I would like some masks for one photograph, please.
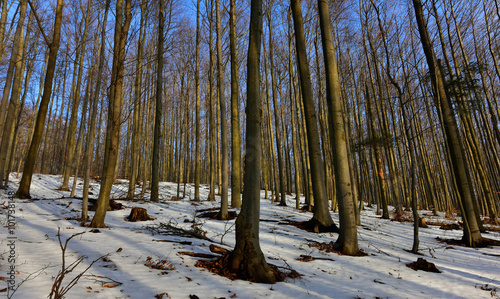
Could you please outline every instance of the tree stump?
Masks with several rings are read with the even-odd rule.
[[[426,222],[425,218],[419,218],[418,223],[419,227],[424,228],[428,228],[428,226]]]
[[[146,209],[138,207],[133,207],[129,216],[127,217],[128,221],[133,222],[142,221],[153,220],[153,218],[148,215]]]

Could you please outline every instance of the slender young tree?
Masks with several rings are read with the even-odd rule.
[[[209,27],[209,68],[208,72],[209,96],[208,106],[209,130],[209,153],[210,157],[209,162],[210,191],[208,198],[209,201],[215,201],[216,166],[217,162],[216,153],[216,123],[215,118],[216,118],[214,109],[216,105],[214,100],[213,87],[214,74],[213,69],[213,23],[213,12],[214,0],[207,0],[206,6],[207,6],[208,21]]]
[[[276,280],[267,263],[260,247],[259,236],[260,198],[261,166],[261,111],[260,82],[260,56],[262,29],[262,0],[251,0],[251,6],[250,27],[247,66],[247,95],[246,146],[244,180],[244,186],[242,200],[242,209],[236,220],[236,244],[230,259],[231,270],[257,282],[274,283]]]
[[[276,132],[276,137],[275,137],[278,165],[279,188],[280,198],[280,206],[286,206],[286,200],[285,183],[284,172],[285,172],[282,154],[281,146],[282,146],[280,129],[281,125],[278,101],[278,92],[274,61],[274,53],[273,49],[274,45],[273,38],[273,29],[271,16],[271,12],[273,1],[269,1],[268,6],[267,12],[269,41],[269,54],[272,90],[274,117]],[[276,192],[276,198],[278,198],[278,188],[275,188]]]
[[[200,145],[201,141],[200,122],[200,38],[201,40],[200,31],[200,0],[197,0],[197,4],[196,9],[197,9],[196,20],[196,31],[195,66],[195,91],[196,95],[195,120],[195,158],[194,156],[195,164],[194,174],[195,186],[195,194],[194,201],[200,201],[200,191],[199,193],[200,185]]]
[[[140,134],[141,118],[140,120],[141,106],[141,92],[143,68],[143,64],[144,44],[147,19],[148,19],[147,2],[146,0],[142,0],[140,8],[141,8],[140,32],[137,47],[137,51],[136,74],[134,82],[134,99],[133,104],[134,110],[133,114],[132,135],[132,139],[130,160],[130,169],[128,193],[127,197],[131,199],[135,197],[136,184],[138,176],[139,170]]]
[[[76,56],[77,58],[74,63],[75,69],[78,68],[78,72],[77,77],[73,79],[75,83],[75,88],[73,92],[71,115],[68,129],[67,142],[65,153],[66,161],[63,174],[63,182],[59,190],[68,191],[69,178],[73,168],[75,157],[76,129],[80,99],[80,89],[83,73],[84,66],[83,62],[86,54],[85,47],[89,26],[90,11],[91,5],[91,1],[88,1],[87,7],[84,24],[85,24],[83,35],[76,38],[77,46]],[[76,34],[80,35],[81,31],[81,23],[78,31]]]
[[[220,139],[222,153],[221,166],[221,208],[218,217],[221,220],[226,220],[228,217],[228,188],[229,178],[228,173],[229,169],[228,148],[226,112],[226,106],[224,94],[223,66],[222,55],[222,37],[221,14],[219,0],[216,0],[216,22],[217,38],[216,42],[217,52],[217,75],[220,115],[221,141]]]
[[[90,181],[91,163],[93,156],[97,115],[97,111],[101,86],[101,82],[102,74],[104,69],[105,57],[106,26],[110,4],[110,0],[106,0],[105,5],[101,29],[101,39],[99,49],[99,59],[96,80],[95,90],[90,101],[91,110],[90,111],[90,117],[86,141],[83,165],[84,165],[84,180],[82,200],[82,221],[84,224],[87,220],[88,204],[88,200]]]
[[[109,200],[112,186],[116,172],[116,168],[118,157],[121,118],[122,98],[124,69],[125,55],[125,51],[129,28],[132,17],[131,8],[131,0],[125,0],[125,6],[122,0],[117,0],[116,7],[116,18],[114,38],[113,63],[112,67],[110,91],[109,95],[108,118],[103,170],[101,186],[96,211],[90,227],[99,228],[105,227],[105,217],[109,204]]]
[[[232,154],[231,158],[231,206],[234,208],[241,208],[241,152],[240,139],[239,116],[239,85],[238,64],[237,45],[236,22],[236,5],[235,0],[230,0],[230,48],[231,70],[231,150]]]
[[[37,152],[44,132],[45,121],[52,92],[53,81],[56,65],[57,55],[60,45],[61,29],[63,12],[64,0],[58,0],[56,7],[52,41],[50,41],[46,38],[49,48],[48,59],[42,97],[38,111],[33,135],[24,166],[23,173],[19,187],[15,195],[19,198],[30,198],[30,187],[36,161]],[[46,36],[42,28],[40,28],[45,38]]]

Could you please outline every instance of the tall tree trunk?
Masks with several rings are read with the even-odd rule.
[[[200,0],[197,0],[197,4],[196,9],[197,9],[196,18],[196,32],[195,67],[195,86],[196,92],[195,131],[195,158],[194,156],[195,164],[195,192],[194,201],[200,201],[200,191],[199,193],[200,185],[200,144],[201,140],[200,123],[200,62]]]
[[[162,120],[162,105],[163,83],[163,70],[164,28],[165,18],[164,13],[164,0],[159,0],[159,19],[158,32],[157,55],[157,64],[156,95],[155,120],[154,125],[153,150],[152,165],[151,194],[150,200],[156,202],[159,200],[159,182],[160,150],[161,124]]]
[[[143,62],[144,43],[147,18],[147,0],[142,0],[141,5],[141,14],[139,38],[137,48],[137,52],[136,75],[134,83],[134,99],[133,104],[134,110],[133,115],[132,142],[131,147],[129,185],[127,198],[132,199],[135,197],[135,191],[138,175],[140,144],[140,132],[141,120],[140,116],[141,112],[141,88],[142,84]]]
[[[287,15],[288,31],[288,49],[289,53],[288,60],[289,78],[289,82],[291,113],[291,125],[293,156],[294,163],[295,185],[295,208],[300,210],[300,171],[299,169],[300,155],[298,147],[297,136],[298,136],[295,122],[296,108],[295,100],[297,92],[295,87],[296,87],[294,80],[293,60],[292,47],[291,10],[289,10]]]
[[[7,168],[4,172],[4,185],[8,185],[10,171],[12,170],[16,156],[24,157],[24,150],[25,146],[23,146],[22,154],[19,155],[18,151],[18,147],[20,143],[17,138],[20,126],[21,120],[21,114],[23,110],[28,92],[31,78],[31,76],[33,73],[34,64],[36,60],[37,55],[38,43],[34,50],[29,52],[35,53],[31,56],[24,60],[24,64],[26,64],[26,75],[24,81],[24,91],[21,100],[20,106],[18,112],[15,128],[14,135],[12,142],[10,146],[10,156]],[[27,43],[23,46],[25,47],[23,56],[26,56],[27,50]],[[17,177],[19,174],[19,166],[17,170]],[[20,167],[21,158],[19,158],[19,165]],[[22,84],[20,84],[19,88],[23,88]]]
[[[91,162],[93,159],[93,153],[95,137],[95,133],[97,114],[97,110],[101,86],[101,81],[105,60],[105,42],[107,18],[110,5],[110,0],[106,0],[103,20],[101,30],[101,40],[99,50],[99,58],[95,89],[90,102],[91,107],[90,112],[90,117],[86,141],[83,165],[84,165],[84,180],[82,202],[82,213],[81,217],[84,224],[87,220],[89,187],[90,183]]]
[[[23,50],[18,52],[16,60],[15,71],[12,87],[12,91],[8,107],[8,116],[5,121],[4,132],[0,132],[2,134],[0,150],[0,189],[4,186],[7,187],[8,178],[10,170],[9,165],[9,158],[13,149],[16,130],[16,123],[17,123],[22,111],[19,106],[20,97],[25,65],[26,60],[22,58],[25,56],[30,32],[31,14],[28,23],[26,35],[23,34],[24,26],[21,29],[21,36],[19,42]]]
[[[274,64],[273,49],[273,40],[271,18],[271,14],[272,0],[268,4],[268,8],[267,12],[269,31],[269,51],[270,67],[272,86],[273,105],[274,111],[274,115],[276,134],[275,140],[276,144],[277,155],[278,161],[278,168],[280,199],[280,206],[286,206],[286,199],[285,184],[283,158],[281,148],[280,127],[281,129],[280,120],[280,115],[278,107],[278,95],[276,77]],[[276,191],[276,198],[278,198],[278,194]]]
[[[8,68],[6,75],[2,98],[0,102],[0,135],[3,134],[6,115],[8,108],[8,100],[10,95],[13,82],[12,78],[13,78],[17,60],[20,52],[22,48],[21,40],[23,39],[24,22],[27,8],[27,0],[21,0],[19,6],[20,4],[20,10],[19,17],[13,41],[11,55]],[[7,7],[3,7],[2,13],[7,10]],[[3,39],[0,42],[3,46]],[[4,38],[1,35],[0,38]],[[3,140],[2,135],[0,136]]]
[[[259,238],[260,196],[261,166],[261,112],[260,83],[260,74],[259,70],[262,28],[262,0],[251,0],[251,7],[249,43],[247,63],[247,105],[246,136],[246,146],[244,180],[244,185],[241,211],[236,220],[236,244],[231,256],[231,269],[235,272],[243,273],[247,277],[257,282],[272,283],[276,281],[273,272],[271,272],[260,247]]]
[[[318,127],[318,119],[315,107],[308,62],[307,57],[306,45],[300,0],[292,0],[291,5],[295,31],[298,66],[300,74],[300,79],[302,95],[302,100],[304,108],[304,118],[306,123],[310,162],[311,166],[311,178],[313,183],[314,209],[314,213],[313,217],[310,221],[315,232],[322,230],[339,231],[332,219],[328,207],[328,201],[321,148]]]
[[[85,26],[83,34],[81,37],[77,37],[77,50],[75,64],[75,68],[78,67],[78,73],[77,78],[73,78],[74,82],[76,81],[75,89],[73,93],[71,115],[69,124],[67,144],[65,152],[66,161],[62,184],[60,190],[68,191],[69,176],[73,168],[75,155],[76,129],[80,99],[80,89],[84,66],[83,63],[85,56],[85,46],[89,25],[91,1],[89,0],[85,17]]]
[[[221,16],[219,0],[216,0],[216,9],[217,51],[217,63],[218,83],[219,105],[220,109],[221,145],[221,188],[221,208],[218,217],[221,220],[226,220],[228,217],[228,186],[229,180],[228,173],[229,169],[228,148],[227,132],[228,134],[226,115],[226,105],[224,95],[223,65],[222,56],[222,43]]]
[[[464,230],[463,240],[467,246],[474,247],[481,246],[483,242],[474,210],[474,206],[473,202],[474,198],[473,191],[471,188],[469,176],[470,172],[466,159],[462,141],[460,139],[460,134],[449,95],[446,92],[443,75],[438,62],[435,56],[425,20],[421,0],[413,0],[413,4],[421,40],[429,69],[435,100],[437,105],[442,111],[442,115],[441,119],[444,129],[445,140],[448,146],[452,163],[455,181],[458,189],[458,193],[463,206]]]
[[[0,18],[0,57],[3,57],[5,46],[5,35],[6,37],[5,32],[9,7],[7,2],[9,2],[6,0],[2,0],[1,3],[2,10]]]
[[[235,0],[230,0],[230,44],[231,66],[231,155],[231,206],[234,208],[241,208],[241,154],[239,120],[239,85],[238,64],[237,47],[236,24],[236,7]]]
[[[64,0],[58,0],[57,2],[53,32],[53,38],[49,45],[49,51],[47,67],[42,96],[38,112],[33,135],[26,159],[20,184],[16,194],[17,198],[30,198],[30,187],[36,161],[37,153],[44,130],[48,106],[51,98],[53,81],[56,64],[58,49],[59,51]]]
[[[336,189],[339,207],[340,227],[339,239],[336,242],[343,254],[354,255],[359,253],[357,236],[356,217],[351,182],[351,177],[348,159],[349,159],[346,142],[346,135],[343,116],[341,90],[334,45],[332,27],[331,29],[329,8],[327,0],[318,0],[318,5],[324,58],[326,73],[327,103],[329,112],[328,117],[330,125],[329,124],[330,139],[333,156]]]
[[[125,50],[130,23],[132,18],[131,9],[131,0],[126,0],[125,7],[122,0],[117,0],[116,7],[116,19],[114,41],[114,49],[113,64],[111,76],[111,82],[109,99],[107,132],[102,179],[97,208],[90,227],[97,228],[105,227],[104,220],[109,204],[109,199],[112,186],[114,180],[117,161],[119,152],[118,152],[120,132],[123,80],[124,72]]]
[[[90,85],[91,80],[88,79],[85,94],[83,104],[82,114],[82,118],[78,134],[78,138],[76,144],[76,159],[72,163],[74,164],[72,168],[74,169],[74,173],[73,182],[71,190],[70,197],[74,197],[75,195],[78,176],[81,163],[81,154],[83,145],[84,133],[84,128],[87,121],[87,116],[88,104],[91,90]],[[92,73],[92,69],[90,72]]]
[[[208,105],[209,113],[209,138],[210,160],[209,164],[210,182],[210,190],[208,198],[209,201],[215,201],[215,193],[216,171],[216,125],[214,111],[215,105],[213,89],[213,76],[214,78],[213,71],[213,0],[210,0],[210,8],[207,7],[207,13],[211,15],[208,17],[209,27],[209,80],[209,101]]]

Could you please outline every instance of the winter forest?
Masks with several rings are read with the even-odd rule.
[[[154,298],[251,298],[349,298],[500,297],[499,259],[500,225],[500,1],[494,0],[294,0],[286,1],[264,0],[0,0],[0,210],[3,224],[0,265],[0,289],[10,298],[88,298]],[[146,276],[152,271],[163,271],[142,286],[122,282],[112,273],[134,273],[137,262]],[[186,281],[180,288],[160,289],[175,270]],[[340,278],[334,268],[338,260],[353,271]],[[51,252],[52,257],[36,255],[30,240]],[[452,266],[477,255],[478,275],[469,264]],[[191,258],[190,278],[178,271]],[[305,267],[318,259],[327,269]],[[117,265],[127,247],[132,257]],[[378,266],[366,271],[364,262],[371,259]],[[402,259],[406,265],[398,275],[393,272]],[[354,282],[359,274],[373,286]],[[441,280],[441,288],[431,290],[428,284]],[[33,297],[38,286],[48,291]],[[25,264],[39,259],[38,267]],[[338,285],[324,285],[337,280]]]

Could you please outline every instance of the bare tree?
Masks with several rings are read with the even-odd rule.
[[[314,213],[313,218],[309,221],[315,232],[324,231],[338,231],[338,230],[329,212],[322,154],[318,129],[318,121],[314,102],[308,61],[307,56],[304,28],[301,9],[301,0],[291,0],[291,5],[294,24],[297,51],[296,49],[302,96],[302,100],[304,108],[304,118],[307,129],[307,137],[309,152],[309,156],[311,167],[311,178],[313,183],[314,209]]]
[[[57,54],[59,49],[61,33],[61,29],[64,1],[62,0],[57,1],[52,41],[46,39],[49,49],[47,67],[44,81],[43,92],[38,112],[31,142],[25,162],[23,171],[23,175],[18,189],[15,195],[19,198],[30,198],[30,187],[38,150],[44,131],[45,123],[48,107],[50,101],[52,90],[54,74],[56,66]],[[44,32],[42,28],[39,29]],[[46,37],[45,33],[42,34]]]
[[[111,84],[110,88],[108,112],[108,120],[106,136],[106,143],[102,179],[98,202],[95,214],[92,220],[91,227],[98,228],[105,227],[104,220],[109,204],[110,194],[116,171],[120,132],[124,67],[125,55],[125,50],[130,24],[132,18],[131,7],[131,0],[125,0],[125,6],[122,0],[117,0],[116,7],[116,18],[114,38],[114,51]]]
[[[159,18],[158,31],[157,54],[157,64],[156,95],[155,119],[154,126],[153,149],[152,165],[151,194],[151,201],[159,201],[159,182],[160,150],[160,146],[162,114],[163,76],[163,67],[164,37],[165,13],[164,0],[159,0]]]
[[[328,1],[324,0],[318,0],[318,6],[326,73],[327,101],[329,111],[330,139],[333,155],[335,178],[337,196],[339,205],[340,227],[340,233],[336,244],[344,254],[354,255],[359,253],[357,235],[356,219],[354,201],[352,190],[351,175],[348,161],[349,157],[346,142],[346,132],[344,126],[341,91],[336,57],[333,39],[333,33],[331,28]]]
[[[261,112],[260,83],[260,73],[259,69],[262,29],[262,0],[251,0],[250,31],[247,64],[247,109],[246,132],[246,146],[244,180],[244,186],[241,211],[236,220],[236,244],[231,256],[231,269],[235,272],[242,273],[250,279],[260,282],[271,283],[276,281],[273,272],[271,272],[260,247],[259,236],[261,161]]]

